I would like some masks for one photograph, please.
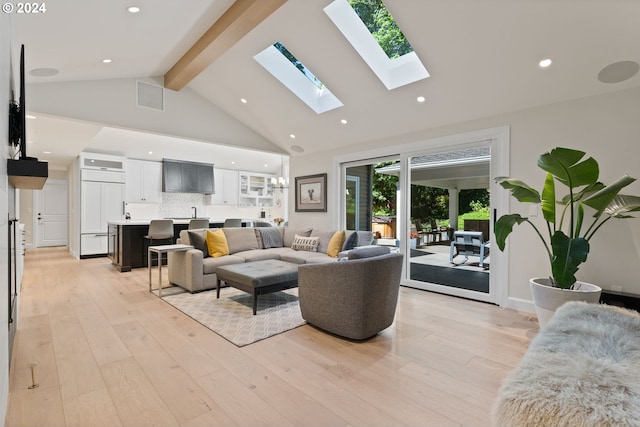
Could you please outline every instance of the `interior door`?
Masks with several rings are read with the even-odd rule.
[[[64,246],[68,244],[68,186],[66,180],[48,179],[45,184],[42,190],[34,190],[36,222],[36,247],[60,246]]]

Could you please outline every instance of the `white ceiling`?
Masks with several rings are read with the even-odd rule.
[[[291,155],[293,144],[301,146],[306,154],[374,140],[393,140],[394,136],[532,107],[639,86],[640,74],[620,83],[604,84],[596,78],[602,68],[617,61],[639,61],[640,2],[627,0],[395,0],[385,2],[432,77],[388,91],[356,53],[322,10],[332,0],[289,0],[187,85],[193,90]],[[27,77],[28,84],[121,78],[135,78],[163,75],[219,16],[232,4],[233,0],[150,1],[59,0],[48,4],[45,15],[14,15],[17,42],[27,45],[28,70],[48,66],[61,71],[54,77]],[[66,162],[83,148],[137,157],[149,150],[148,144],[168,150],[187,142],[146,135],[65,119],[41,116],[29,122],[29,154],[49,161],[53,168]],[[279,40],[344,103],[343,107],[317,115],[252,59],[254,55]],[[119,132],[127,132],[127,145],[117,147],[109,136]],[[216,152],[213,157],[225,162],[241,154]],[[549,69],[540,69],[536,63],[547,56],[555,61]],[[142,11],[134,16],[125,11],[128,5],[140,6]],[[262,153],[257,156],[262,167],[269,157]],[[49,159],[42,151],[65,154]],[[415,97],[424,95],[426,102],[418,104]],[[112,64],[102,64],[102,58],[113,58]],[[176,158],[177,154],[168,151],[162,156]]]

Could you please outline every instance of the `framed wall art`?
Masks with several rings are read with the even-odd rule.
[[[312,175],[307,176],[295,177],[295,212],[327,212],[327,173],[322,174]]]

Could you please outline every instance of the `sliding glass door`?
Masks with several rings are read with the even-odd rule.
[[[489,240],[490,214],[490,182],[491,148],[487,145],[443,151],[426,151],[408,157],[410,176],[410,197],[408,205],[409,231],[408,268],[407,278],[413,287],[491,302],[490,287],[491,256]]]
[[[391,147],[399,150],[399,154],[388,156],[372,156],[367,153],[361,154],[366,160],[339,161],[343,194],[340,223],[348,229],[373,230],[376,244],[388,246],[405,254],[405,264],[402,285],[488,302],[506,303],[507,291],[506,253],[497,252],[491,245],[493,229],[492,221],[496,214],[508,210],[508,199],[493,181],[494,177],[508,174],[508,128],[504,127],[459,136],[459,141],[452,140],[417,143]]]

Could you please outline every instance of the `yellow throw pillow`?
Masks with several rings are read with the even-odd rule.
[[[215,257],[220,257],[225,255],[229,255],[229,251],[227,242],[226,237],[222,229],[219,229],[215,231],[211,230],[207,230],[206,235],[206,240],[207,246],[210,256]]]
[[[327,251],[327,255],[337,258],[340,251],[341,251],[345,241],[346,234],[344,230],[335,232],[330,241],[328,245]]]

